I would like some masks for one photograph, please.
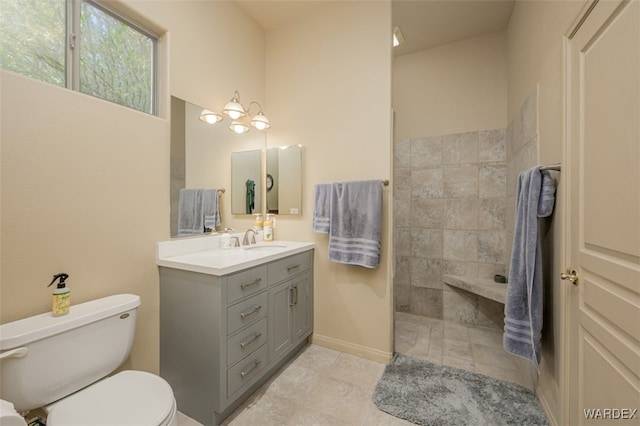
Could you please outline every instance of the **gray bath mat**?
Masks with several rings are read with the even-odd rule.
[[[430,363],[426,361],[417,360],[401,354],[397,354],[386,368],[373,394],[373,401],[381,410],[399,418],[424,426],[501,425],[548,425],[543,409],[533,393],[522,386],[459,369]]]

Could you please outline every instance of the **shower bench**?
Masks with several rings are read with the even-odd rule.
[[[464,290],[504,304],[506,299],[507,289],[507,284],[494,282],[493,280],[475,277],[447,275],[444,275],[443,278],[444,283],[450,286],[459,288]]]

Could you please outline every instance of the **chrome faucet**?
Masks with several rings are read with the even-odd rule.
[[[256,244],[256,240],[255,237],[257,234],[257,233],[253,228],[249,228],[245,233],[244,235],[243,242],[242,244],[245,245]],[[249,232],[251,232],[253,233],[252,238],[250,243],[248,237],[249,236]]]
[[[237,236],[233,236],[232,238],[231,236],[231,242],[232,240],[233,247],[240,247],[240,245],[239,238]]]

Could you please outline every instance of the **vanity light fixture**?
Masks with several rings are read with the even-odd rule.
[[[240,121],[234,120],[229,127],[230,128],[228,129],[237,134],[242,134],[247,132],[250,130],[248,126]]]
[[[210,124],[214,124],[220,122],[223,118],[223,116],[219,114],[209,110],[205,109],[203,109],[200,115],[200,120],[206,123]]]
[[[251,101],[249,108],[249,112],[252,105],[255,104],[257,105],[259,110],[257,114],[251,119],[250,124],[255,128],[259,130],[265,130],[271,127],[270,123],[267,117],[263,113],[261,105],[256,101]]]
[[[232,122],[229,126],[229,130],[235,133],[240,134],[246,133],[250,130],[249,126],[240,120],[244,117],[250,115],[250,109],[255,104],[258,108],[258,113],[251,118],[249,124],[258,130],[263,131],[269,129],[271,125],[268,119],[263,113],[261,105],[256,101],[251,101],[247,110],[239,101],[240,95],[236,89],[233,97],[225,106],[222,111],[223,114],[231,118]],[[206,109],[203,109],[200,116],[200,120],[207,123],[212,124],[218,123],[223,119],[222,115]]]
[[[234,120],[235,120],[246,115],[244,107],[240,104],[239,97],[239,92],[236,90],[233,97],[225,106],[221,112]]]

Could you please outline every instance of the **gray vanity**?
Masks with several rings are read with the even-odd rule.
[[[160,273],[160,373],[172,386],[179,410],[205,425],[218,424],[231,413],[305,344],[313,329],[313,243],[273,242],[251,247],[222,250],[199,248],[188,250],[162,251],[159,244],[157,260]],[[204,237],[200,244],[210,242]]]

